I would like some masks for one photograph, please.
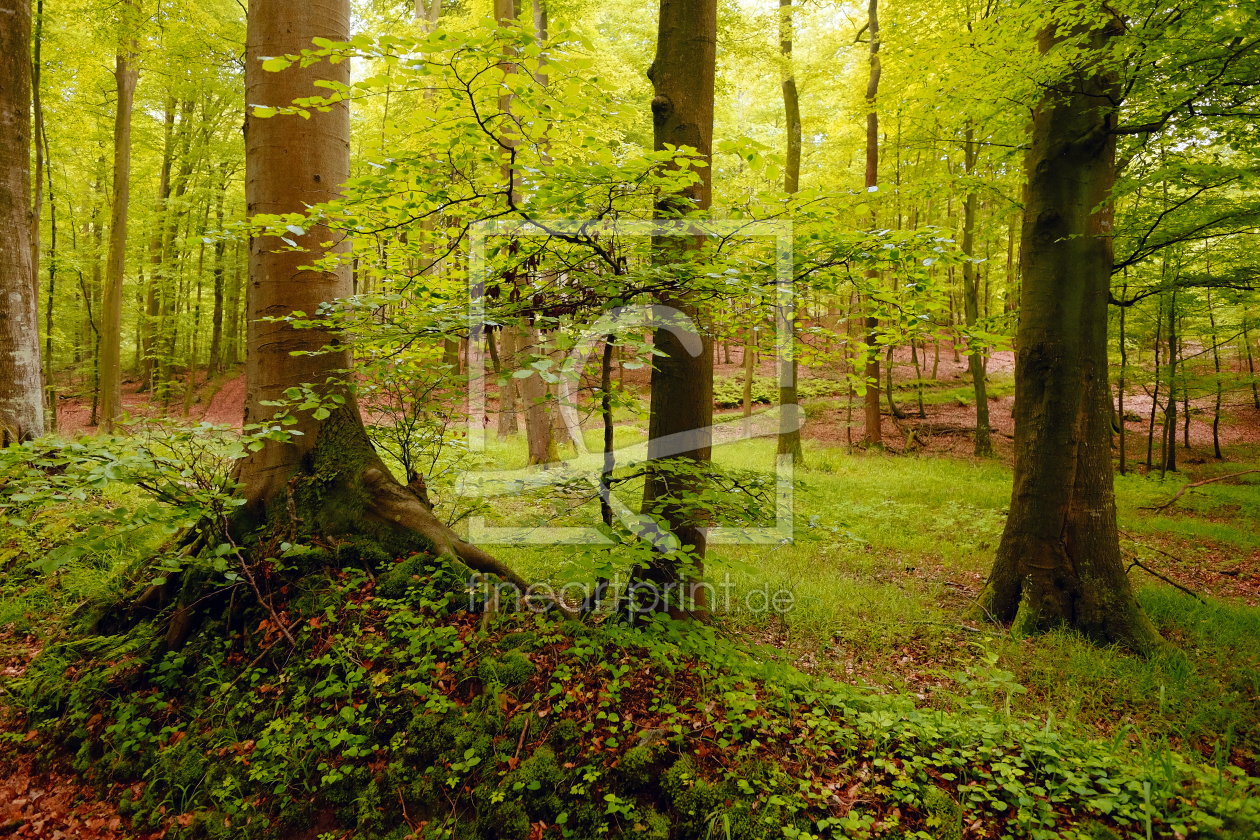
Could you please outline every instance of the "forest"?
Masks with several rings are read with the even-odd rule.
[[[1257,0],[390,0],[0,0],[0,836],[23,838],[397,840],[872,838],[1085,840],[1260,837],[1260,6]]]

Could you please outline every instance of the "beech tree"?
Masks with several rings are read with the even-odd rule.
[[[31,439],[44,433],[44,414],[36,289],[36,267],[32,260],[30,213],[31,70],[29,61],[31,12],[29,0],[3,0],[0,4],[0,446]]]
[[[525,582],[485,552],[461,540],[436,518],[415,489],[400,484],[383,464],[369,440],[354,396],[345,383],[352,360],[334,330],[296,328],[283,318],[299,311],[315,318],[324,304],[351,295],[350,267],[338,259],[349,245],[324,224],[314,224],[300,233],[287,231],[299,248],[289,248],[275,235],[255,235],[250,242],[245,424],[276,424],[278,412],[289,412],[291,437],[285,442],[271,441],[238,463],[234,477],[243,485],[244,511],[233,527],[243,533],[256,526],[291,527],[291,514],[305,527],[328,534],[410,532],[431,541],[437,552],[454,554],[475,570],[494,573],[523,586]],[[250,0],[248,15],[246,58],[246,188],[250,217],[305,213],[310,206],[336,198],[349,173],[349,107],[344,100],[310,112],[309,119],[293,116],[263,117],[257,107],[287,107],[298,98],[325,95],[314,83],[321,80],[345,87],[351,78],[348,60],[301,65],[298,61],[275,73],[263,67],[266,59],[309,51],[315,37],[343,43],[349,39],[350,0],[295,5],[278,0]],[[280,408],[309,386],[307,407]]]
[[[1144,653],[1158,649],[1164,642],[1137,601],[1121,561],[1111,460],[1111,411],[1107,351],[1108,302],[1113,252],[1111,191],[1115,178],[1117,112],[1112,103],[1122,99],[1118,75],[1099,61],[1086,61],[1060,81],[1035,108],[1026,165],[1029,178],[1021,246],[1023,257],[1021,316],[1017,335],[1014,482],[1007,523],[980,603],[995,619],[1014,622],[1014,633],[1027,634],[1066,624],[1103,643],[1121,643]],[[1071,35],[1086,38],[1095,57],[1123,27],[1115,18],[1092,30],[1081,24]],[[1051,24],[1038,36],[1038,48],[1045,55],[1063,38]]]
[[[671,613],[705,612],[705,590],[698,585],[703,571],[707,519],[682,498],[697,488],[695,466],[702,468],[711,461],[711,431],[713,420],[713,349],[700,302],[687,293],[683,250],[704,247],[698,237],[680,245],[678,237],[661,236],[653,241],[653,256],[675,275],[673,284],[657,294],[657,301],[690,317],[699,326],[700,352],[693,356],[671,329],[659,328],[653,332],[653,348],[657,354],[652,372],[648,433],[648,457],[656,459],[644,485],[643,512],[658,514],[682,547],[692,547],[685,559],[665,551],[640,576],[658,585],[685,581],[681,589],[682,605],[673,605]],[[708,166],[712,158],[712,149],[717,27],[717,0],[661,0],[656,56],[647,74],[655,89],[651,103],[656,151],[664,150],[667,144],[692,147],[705,165],[699,170],[700,178],[679,193],[665,197],[658,206],[658,215],[667,218],[709,209],[712,199],[712,180]],[[663,458],[658,442],[673,435],[685,440],[678,454]]]

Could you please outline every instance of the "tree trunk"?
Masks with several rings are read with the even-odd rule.
[[[1012,633],[1019,636],[1067,625],[1102,643],[1120,643],[1141,652],[1152,652],[1164,643],[1134,597],[1120,555],[1111,463],[1107,339],[1107,311],[1112,263],[1112,212],[1108,200],[1115,176],[1115,114],[1100,103],[1118,101],[1117,80],[1109,71],[1087,66],[1060,80],[1058,94],[1049,95],[1036,106],[1025,168],[1030,180],[1021,247],[1023,276],[1016,370],[1014,483],[1007,523],[980,604],[998,621],[1013,621]],[[1098,50],[1120,29],[1116,23],[1089,35]],[[1038,37],[1043,54],[1053,44],[1052,27]]]
[[[1168,357],[1166,366],[1168,375],[1168,394],[1165,415],[1164,439],[1165,443],[1161,477],[1168,471],[1176,472],[1176,443],[1177,421],[1176,378],[1178,349],[1176,315],[1176,288],[1172,293],[1168,313]]]
[[[1127,375],[1126,320],[1127,307],[1119,307],[1119,345],[1121,360],[1118,388],[1118,426],[1116,430],[1119,437],[1119,472],[1122,476],[1127,474],[1127,458],[1125,412],[1125,394]],[[1127,298],[1127,278],[1122,291],[1122,298]]]
[[[1243,340],[1246,347],[1249,373],[1251,377],[1251,386],[1253,393],[1253,405],[1256,410],[1260,412],[1260,387],[1257,383],[1255,375],[1255,371],[1252,348],[1249,337],[1248,322],[1247,314],[1244,313],[1242,325]]]
[[[0,28],[0,299],[4,299],[0,311],[0,447],[34,438],[45,432],[44,399],[38,323],[37,281],[31,251],[30,189],[31,79],[30,55],[31,13],[29,0],[0,0],[0,13],[5,19]]]
[[[1221,417],[1222,397],[1221,367],[1216,328],[1216,323],[1212,303],[1211,292],[1209,288],[1206,292],[1206,300],[1211,332],[1212,349],[1215,372],[1215,387],[1216,395],[1212,426],[1214,453],[1216,459],[1223,460],[1219,437],[1219,426]]]
[[[223,197],[227,189],[227,166],[225,162],[221,167],[221,177],[216,199],[216,231],[214,247],[214,264],[212,269],[214,296],[214,304],[212,318],[212,331],[207,368],[207,381],[222,370],[222,339],[224,320],[224,259],[227,241],[224,237],[224,204]]]
[[[370,528],[416,532],[429,539],[438,553],[453,553],[477,571],[497,574],[523,587],[526,581],[481,550],[462,541],[440,522],[412,488],[402,486],[385,468],[368,439],[354,396],[334,380],[352,364],[337,335],[324,329],[295,330],[285,322],[259,320],[296,311],[317,312],[320,304],[350,293],[348,265],[328,272],[300,268],[330,253],[347,249],[345,240],[329,249],[320,244],[338,238],[326,226],[314,225],[297,239],[305,252],[281,250],[275,237],[259,236],[250,241],[245,423],[267,422],[277,409],[264,402],[285,399],[285,389],[308,384],[323,396],[341,398],[321,420],[314,412],[295,411],[296,425],[287,427],[304,433],[282,443],[273,441],[238,462],[235,476],[244,486],[243,526],[284,517],[289,497],[307,529],[344,534]],[[246,115],[246,194],[248,214],[304,212],[305,207],[335,198],[349,174],[349,108],[344,101],[305,120],[293,115],[264,120],[251,112]],[[321,78],[349,84],[350,63],[292,66],[276,74],[262,70],[262,58],[301,52],[318,37],[345,42],[349,37],[350,0],[297,5],[277,0],[250,0],[248,15],[246,55],[246,102],[284,107],[295,98],[322,94],[312,83]],[[327,346],[334,350],[317,355],[293,355],[293,351],[321,350]]]
[[[978,320],[978,285],[976,265],[972,261],[974,254],[974,236],[976,209],[976,192],[969,187],[964,204],[964,218],[962,242],[962,250],[966,258],[963,264],[963,297],[965,323],[970,328],[974,328]],[[994,454],[990,435],[988,405],[984,366],[981,353],[973,347],[975,341],[968,337],[968,363],[974,390],[976,409],[976,429],[974,443],[974,456],[987,457]],[[969,176],[973,175],[977,154],[973,126],[967,125],[964,153],[965,172]]]
[[[653,331],[654,365],[652,369],[647,454],[653,461],[644,484],[643,513],[656,515],[682,547],[691,546],[690,555],[671,549],[667,542],[658,542],[655,560],[638,574],[640,579],[655,585],[678,585],[676,602],[653,605],[677,616],[708,613],[702,581],[708,518],[681,500],[700,489],[697,476],[674,468],[689,464],[704,469],[711,460],[711,428],[713,417],[713,359],[711,338],[698,304],[690,298],[684,280],[658,293],[656,301],[696,321],[700,330],[698,354],[692,355],[670,329],[659,328]],[[712,185],[710,177],[716,64],[717,0],[661,0],[656,55],[647,75],[655,90],[651,105],[654,128],[654,149],[661,151],[668,144],[693,147],[706,165],[696,170],[701,180],[675,195],[661,197],[657,215],[672,215],[668,210],[707,210],[711,205]],[[653,237],[653,262],[674,263],[680,249],[704,247],[700,238]],[[683,441],[667,458],[659,442],[672,436]]]
[[[518,432],[516,393],[518,380],[512,376],[516,369],[516,329],[506,325],[502,328],[499,346],[499,352],[502,384],[499,388],[499,404],[497,433],[500,441]]]
[[[122,411],[121,388],[122,375],[121,354],[123,288],[126,252],[131,148],[131,122],[135,88],[138,80],[138,71],[132,64],[134,45],[126,35],[129,46],[120,47],[116,57],[115,75],[117,102],[114,136],[114,157],[110,236],[102,305],[100,366],[101,376],[101,430],[108,434],[113,433],[115,421]]]
[[[547,465],[553,463],[558,457],[554,438],[547,389],[538,371],[534,371],[531,375],[517,381],[525,420],[529,465]],[[541,347],[542,336],[540,330],[533,328],[525,328],[518,331],[517,363],[539,361],[545,357]]]
[[[870,67],[866,92],[867,107],[865,185],[868,193],[876,192],[878,185],[878,115],[876,109],[876,99],[881,72],[879,48],[878,0],[869,0],[868,13],[869,63]],[[866,345],[865,379],[866,383],[865,404],[865,426],[864,443],[869,446],[882,446],[882,433],[880,411],[880,376],[878,350],[878,321],[874,316],[865,318]],[[873,286],[878,275],[873,269],[865,274]]]
[[[1160,344],[1162,336],[1162,298],[1159,299],[1160,308],[1156,318],[1157,328],[1154,345],[1154,362],[1152,402],[1148,428],[1147,452],[1145,464],[1148,476],[1153,466],[1153,435],[1158,406],[1158,402],[1160,378]],[[1161,464],[1164,459],[1161,452]]]
[[[802,145],[802,129],[797,88],[791,64],[794,32],[792,13],[792,0],[780,0],[780,37],[781,53],[787,63],[787,70],[782,85],[785,113],[785,124],[787,136],[784,178],[784,189],[790,196],[798,191]],[[786,407],[798,405],[797,370],[796,306],[784,308],[778,315],[781,327],[787,335],[788,358],[782,361],[779,386],[779,401],[784,430],[778,434],[777,455],[792,455],[794,465],[804,465],[800,428],[795,419],[797,412]]]

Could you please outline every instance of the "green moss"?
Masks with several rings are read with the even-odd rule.
[[[525,683],[535,672],[535,667],[529,659],[518,651],[510,651],[500,658],[490,657],[484,658],[478,668],[478,676],[486,686],[497,685],[509,688]]]
[[[654,788],[661,769],[661,757],[664,745],[634,746],[620,758],[617,768],[618,773],[627,790],[635,792],[646,791]]]
[[[572,755],[580,746],[582,735],[581,727],[576,721],[567,718],[558,722],[553,728],[549,737],[552,747],[563,755]]]
[[[933,785],[925,789],[922,796],[924,806],[930,815],[929,824],[939,829],[939,840],[958,840],[962,837],[963,809],[947,792]]]
[[[513,649],[532,650],[537,647],[537,634],[530,631],[524,631],[506,634],[500,642],[500,647],[504,649]]]

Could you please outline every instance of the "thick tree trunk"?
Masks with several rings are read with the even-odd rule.
[[[111,224],[101,317],[100,385],[101,391],[101,430],[108,434],[114,432],[114,423],[122,410],[121,388],[122,376],[121,353],[123,287],[125,268],[131,150],[131,126],[134,94],[139,71],[131,64],[133,57],[124,45],[117,54],[115,74],[117,98],[114,141],[113,193],[111,207]]]
[[[973,329],[978,321],[979,308],[977,270],[976,265],[971,261],[974,255],[974,235],[976,211],[976,193],[969,188],[964,204],[964,220],[962,242],[962,249],[967,258],[963,265],[963,280],[964,314],[966,325]],[[992,456],[993,451],[990,433],[988,403],[982,354],[973,347],[974,341],[968,339],[968,363],[974,389],[976,408],[976,429],[974,443],[974,454],[978,457]],[[973,128],[969,125],[966,130],[964,153],[964,165],[967,176],[973,175],[977,154]]]
[[[546,385],[538,372],[533,372],[529,377],[517,380],[525,422],[528,452],[528,464],[533,465],[547,465],[557,460],[558,456],[552,429],[551,413]],[[541,347],[542,336],[537,328],[522,328],[517,333],[517,361],[541,360],[544,356]]]
[[[285,399],[285,389],[308,384],[324,396],[342,398],[322,420],[312,412],[294,411],[297,423],[289,428],[303,433],[283,443],[271,442],[238,462],[235,476],[244,486],[245,505],[238,526],[285,523],[290,499],[301,521],[288,524],[326,533],[362,532],[367,526],[415,532],[429,539],[438,552],[454,554],[478,571],[499,575],[523,587],[526,581],[481,550],[462,541],[435,516],[416,491],[399,483],[382,463],[368,439],[354,396],[342,385],[327,383],[352,365],[336,334],[324,329],[295,330],[283,321],[262,321],[298,310],[315,313],[320,304],[350,294],[349,266],[323,272],[300,268],[329,253],[345,251],[346,241],[323,226],[313,226],[297,240],[305,252],[282,250],[274,237],[256,237],[250,243],[245,423],[264,423],[278,410],[264,402]],[[305,120],[295,116],[262,119],[250,112],[246,118],[246,195],[248,215],[303,212],[305,207],[335,198],[349,174],[349,109],[344,101]],[[301,52],[318,36],[341,42],[349,39],[350,0],[297,5],[277,0],[250,0],[246,52],[246,102],[283,107],[296,98],[321,94],[314,81],[329,78],[346,85],[350,79],[349,63],[294,66],[275,74],[262,70],[262,58]],[[334,348],[318,355],[293,355],[293,351],[320,350]],[[340,239],[341,243],[326,249],[322,243]]]
[[[0,0],[0,447],[44,434],[44,401],[38,321],[37,284],[31,249],[30,207],[31,72],[29,60],[31,17],[30,0]]]
[[[1102,103],[1117,100],[1116,79],[1107,72],[1088,67],[1067,78],[1035,108],[1026,168],[1030,180],[1022,241],[1023,279],[1016,370],[1014,486],[1007,524],[980,604],[999,621],[1013,621],[1017,636],[1067,625],[1102,643],[1120,643],[1141,652],[1152,652],[1164,643],[1134,597],[1120,556],[1111,463],[1107,339],[1107,306],[1112,263],[1112,213],[1108,201],[1115,176],[1115,114]],[[1095,47],[1102,47],[1115,30],[1094,32]],[[1049,29],[1038,38],[1043,52],[1053,44]]]
[[[693,546],[687,558],[658,543],[657,559],[639,575],[656,586],[676,584],[680,590],[674,604],[657,604],[675,615],[708,612],[702,581],[708,519],[682,500],[697,490],[700,479],[672,467],[705,466],[711,461],[711,428],[713,417],[713,356],[710,332],[699,307],[689,296],[683,278],[675,288],[660,292],[656,301],[694,320],[699,331],[699,352],[693,355],[670,329],[658,328],[653,333],[653,347],[658,353],[652,371],[647,455],[654,460],[644,485],[643,512],[657,515],[681,546]],[[711,163],[716,63],[717,0],[660,0],[656,56],[647,74],[655,89],[651,105],[654,128],[654,149],[663,150],[666,144],[693,147],[706,164]],[[679,209],[706,211],[711,205],[712,188],[709,165],[696,170],[702,179],[677,195],[663,197],[657,213],[667,215]],[[653,238],[653,260],[675,263],[681,248],[702,248],[702,241],[665,236]],[[686,441],[668,456],[660,448],[660,441],[672,437]]]

